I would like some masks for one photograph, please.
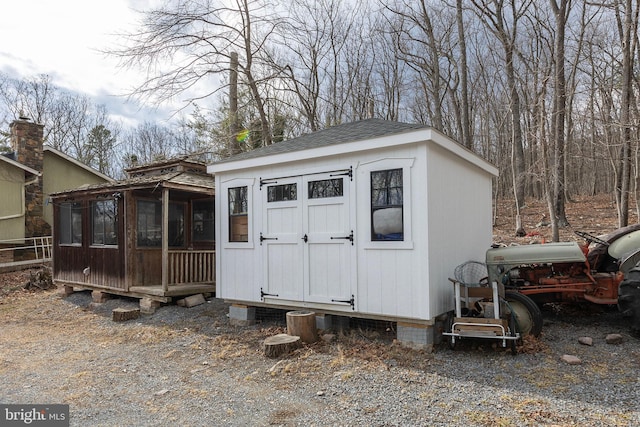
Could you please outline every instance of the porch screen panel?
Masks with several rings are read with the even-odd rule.
[[[162,206],[160,202],[139,200],[137,202],[137,245],[140,247],[161,247],[162,241]]]
[[[118,242],[117,229],[117,204],[116,200],[100,200],[91,202],[92,222],[92,245],[117,246]]]
[[[138,247],[162,247],[162,203],[158,201],[137,200],[137,243]],[[170,247],[180,247],[184,245],[184,205],[179,203],[170,203],[169,206],[168,243]]]
[[[193,222],[192,220],[193,228],[193,240],[198,242],[215,241],[215,230],[214,226],[215,222],[214,211],[214,202],[212,198],[207,200],[193,201]]]

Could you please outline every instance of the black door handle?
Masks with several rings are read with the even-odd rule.
[[[308,241],[308,237],[306,233],[302,238],[302,239],[306,244]]]

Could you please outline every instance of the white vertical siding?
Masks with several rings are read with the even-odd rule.
[[[358,310],[363,313],[419,319],[426,319],[428,312],[428,294],[426,290],[426,270],[423,253],[425,249],[426,225],[421,210],[426,210],[426,188],[424,184],[426,173],[426,167],[423,144],[415,144],[401,148],[377,150],[360,157],[361,161],[356,173],[357,181],[357,203],[358,257],[357,294]],[[387,241],[383,242],[371,242],[371,208],[370,175],[371,171],[390,169],[403,168],[404,220],[404,241],[400,242]]]
[[[492,230],[491,209],[492,203],[491,176],[480,169],[471,165],[438,145],[429,145],[427,154],[428,216],[428,255],[429,271],[430,317],[436,316],[453,308],[453,288],[448,278],[453,277],[456,266],[468,260],[483,261],[492,239]]]

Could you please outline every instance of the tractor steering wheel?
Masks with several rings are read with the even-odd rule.
[[[602,245],[608,246],[611,244],[587,232],[579,231],[574,231],[575,234],[584,239],[589,243],[596,243]]]

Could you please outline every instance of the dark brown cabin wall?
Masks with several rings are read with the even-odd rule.
[[[132,286],[157,286],[162,284],[162,252],[160,248],[146,249],[136,249],[135,254],[133,257],[135,266],[135,273]]]
[[[128,252],[126,264],[128,277],[130,281],[130,286],[157,286],[162,284],[162,255],[161,248],[137,248],[137,200],[157,200],[153,193],[141,191],[127,192],[126,199],[126,213],[127,215],[126,234],[125,238]]]
[[[117,246],[104,246],[92,245],[92,232],[91,225],[92,221],[91,202],[97,199],[94,197],[83,200],[83,244],[84,250],[88,257],[85,261],[86,265],[83,268],[89,267],[88,276],[85,280],[86,283],[97,286],[121,290],[126,290],[124,263],[125,252],[124,247],[126,240],[124,234],[126,218],[125,217],[125,203],[122,198],[118,199],[117,210]]]
[[[54,279],[59,280],[82,283],[87,283],[88,279],[83,273],[83,271],[88,265],[85,259],[86,250],[81,246],[63,246],[57,245],[54,250]]]
[[[90,247],[89,250],[90,259],[89,263],[90,271],[88,282],[93,285],[115,289],[124,290],[125,286],[122,261],[121,263],[120,251],[118,247]]]
[[[88,266],[86,259],[87,226],[87,221],[85,217],[87,212],[86,201],[80,200],[83,205],[82,222],[82,229],[83,241],[82,245],[60,245],[59,227],[58,226],[60,218],[60,202],[56,201],[54,205],[53,214],[53,218],[54,224],[52,232],[53,244],[53,278],[57,280],[81,283],[87,283],[87,278],[83,273],[84,268]]]

